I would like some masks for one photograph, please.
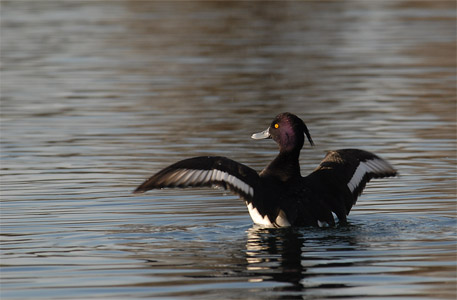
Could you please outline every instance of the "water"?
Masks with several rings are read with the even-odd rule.
[[[1,299],[136,299],[148,297],[175,299],[319,299],[323,298],[396,299],[454,299],[456,295],[456,9],[454,1],[416,1],[274,2],[227,2],[41,1],[1,1]],[[260,170],[277,154],[273,141],[253,141],[250,135],[266,128],[277,112],[292,111],[305,120],[317,146],[303,150],[301,160],[303,175],[311,171],[323,157],[324,150],[351,147],[362,148],[380,154],[396,167],[402,176],[371,182],[349,216],[350,226],[324,229],[306,228],[268,230],[253,226],[243,202],[228,192],[208,189],[162,190],[134,196],[130,192],[152,173],[180,159],[198,155],[224,155]]]

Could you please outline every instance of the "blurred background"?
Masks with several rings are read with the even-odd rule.
[[[139,298],[150,296],[169,298],[290,298],[367,297],[455,298],[456,159],[456,1],[350,1],[186,2],[162,1],[0,1],[1,175],[2,299]],[[401,177],[371,182],[351,214],[349,228],[268,231],[253,226],[244,203],[228,192],[204,189],[154,191],[144,195],[131,195],[131,191],[152,173],[178,160],[197,155],[223,155],[260,170],[276,155],[277,147],[272,141],[251,141],[250,134],[266,129],[275,115],[288,110],[305,120],[317,146],[301,151],[302,175],[312,172],[327,150],[352,147],[372,151],[385,158],[400,171]]]

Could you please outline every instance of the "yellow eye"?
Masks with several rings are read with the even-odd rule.
[[[274,124],[274,128],[277,128],[275,129],[279,128],[279,124],[275,123],[277,124]]]

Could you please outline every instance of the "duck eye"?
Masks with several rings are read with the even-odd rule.
[[[277,124],[274,124],[274,128],[277,128],[275,129],[279,128],[279,124],[275,123]]]

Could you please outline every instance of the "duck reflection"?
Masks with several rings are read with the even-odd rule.
[[[346,235],[341,230],[346,231],[342,228],[336,229],[338,234],[333,234],[332,229],[328,230],[322,229],[312,229],[306,230],[302,228],[280,228],[276,229],[264,228],[253,226],[247,231],[246,258],[247,263],[246,270],[251,282],[272,281],[286,283],[283,287],[275,288],[275,291],[282,291],[285,299],[303,299],[303,291],[307,288],[304,284],[305,278],[318,275],[311,272],[307,272],[307,268],[321,267],[331,266],[335,267],[335,261],[339,259],[330,253],[328,257],[324,258],[320,257],[316,257],[312,254],[316,248],[326,247],[330,251],[352,251],[360,249],[351,234]],[[333,284],[324,287],[327,288],[344,288],[345,284]],[[340,263],[346,267],[352,264],[345,261]],[[279,296],[279,300],[284,297]],[[314,285],[313,288],[319,288]]]
[[[254,226],[247,231],[246,257],[247,263],[247,271],[251,277],[250,281],[272,281],[289,283],[292,284],[285,289],[299,291],[303,289],[301,281],[305,276],[305,269],[302,265],[302,248],[305,240],[302,234],[294,228],[285,228],[277,229],[261,228]]]

